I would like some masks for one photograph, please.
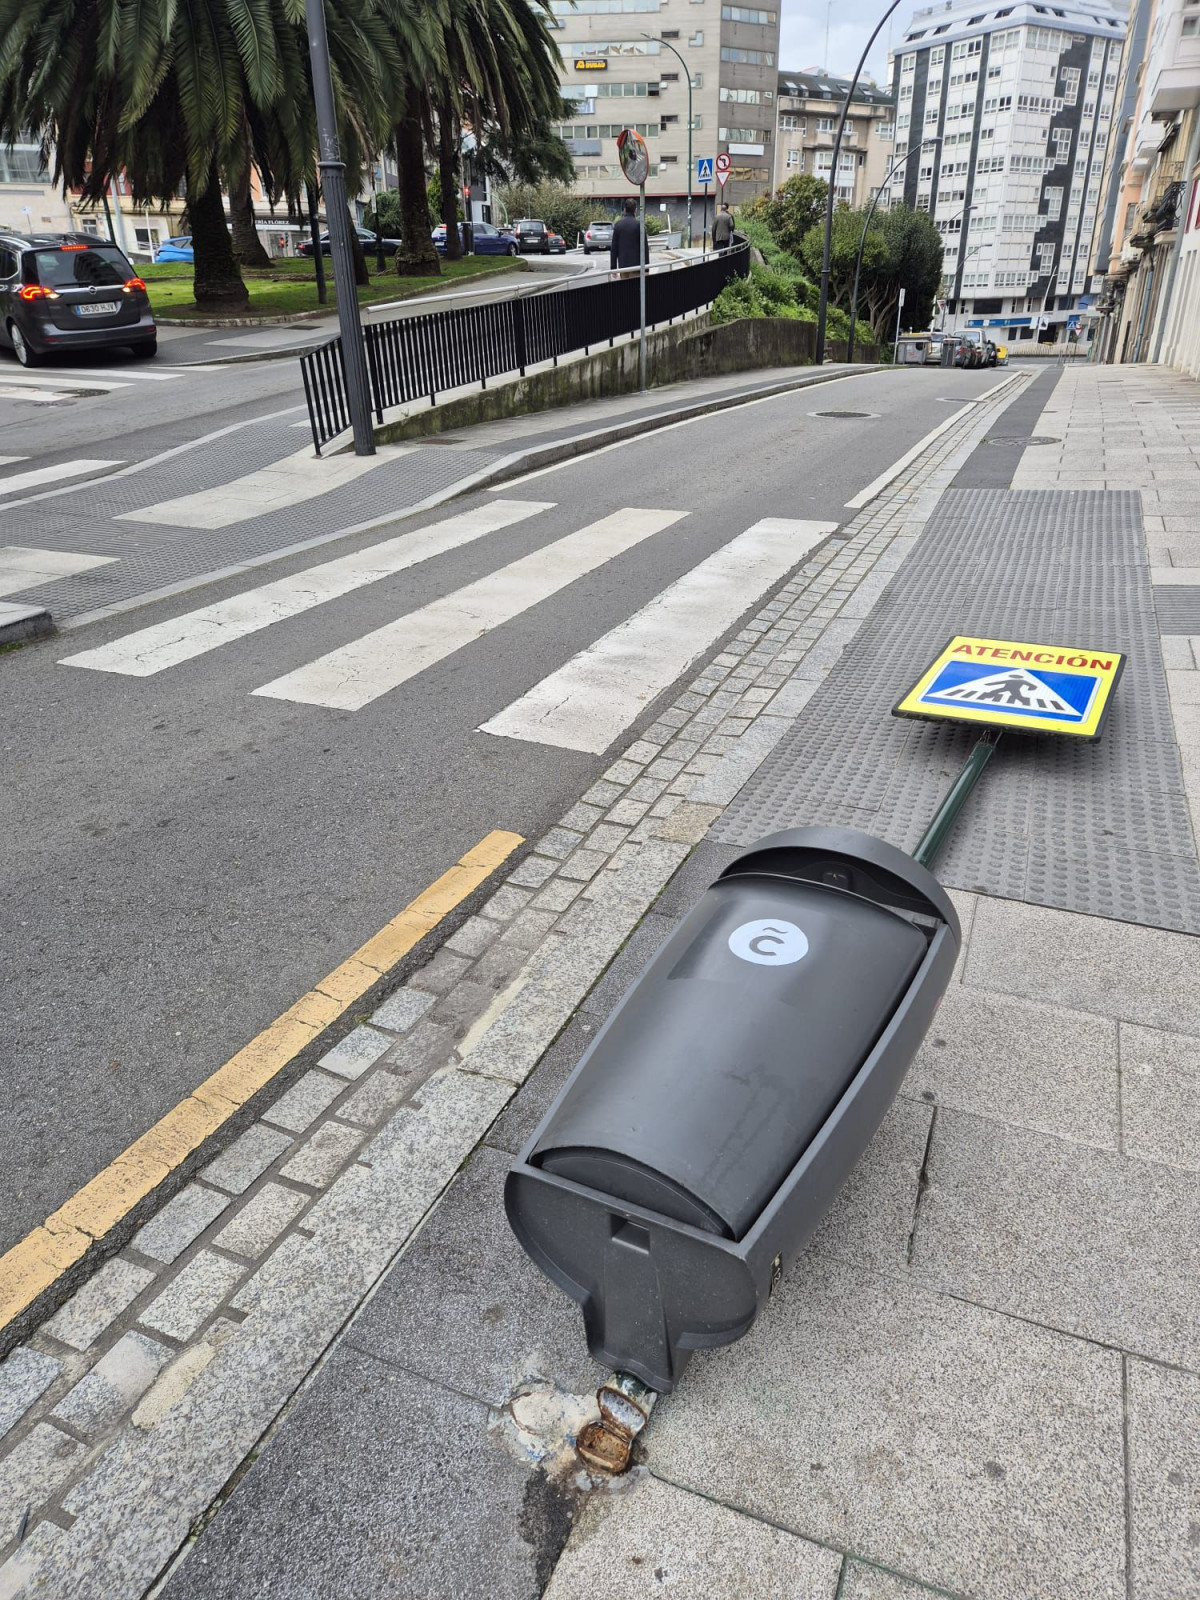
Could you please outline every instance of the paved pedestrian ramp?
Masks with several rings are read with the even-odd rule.
[[[774,829],[819,822],[856,827],[912,850],[977,736],[972,731],[894,719],[890,708],[950,637],[958,633],[1005,638],[1055,639],[1124,651],[1129,658],[1105,734],[1095,745],[1007,734],[936,867],[943,882],[964,889],[1190,932],[1200,932],[1200,871],[1167,689],[1137,492],[1046,492],[956,488],[946,491],[917,546],[787,734],[731,806],[713,835],[723,843],[743,845]]]

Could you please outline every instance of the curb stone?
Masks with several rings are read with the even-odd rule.
[[[5,1503],[32,1506],[23,1544],[0,1524],[0,1596],[138,1597],[162,1577],[203,1517],[291,1401],[654,903],[672,876],[791,722],[820,677],[861,626],[869,605],[908,554],[942,491],[1017,386],[1011,384],[978,406],[888,489],[817,550],[593,785],[432,958],[370,1016],[353,1050],[343,1041],[307,1072],[289,1094],[197,1174],[170,1216],[163,1212],[0,1368],[0,1483]],[[202,1285],[186,1307],[181,1282]]]

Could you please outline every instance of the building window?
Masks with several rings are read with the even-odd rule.
[[[49,174],[38,145],[19,145],[12,146],[0,145],[0,182],[27,183],[40,183],[48,180]]]
[[[879,123],[876,127],[876,133],[882,140],[890,142],[894,139],[895,133],[894,125],[889,123]]]
[[[780,126],[783,131],[806,133],[806,118],[790,114],[783,114],[780,118]]]
[[[833,133],[835,128],[834,119],[831,117],[818,117],[816,120],[816,133]]]
[[[763,97],[758,90],[734,88],[720,86],[719,97],[721,101],[734,103],[755,104],[761,103]]]
[[[704,35],[703,31],[698,30],[689,37],[687,43],[690,48],[699,48],[703,46],[704,40]]]
[[[945,46],[937,46],[932,48],[929,53],[929,63],[930,67],[941,65],[944,61],[945,53]]]
[[[718,127],[718,139],[731,143],[761,145],[769,141],[769,130],[749,127]]]
[[[903,56],[901,62],[901,74],[907,74],[915,71],[916,57],[916,53],[908,53]]]
[[[566,16],[574,14],[612,14],[657,12],[660,8],[660,0],[550,0],[550,10],[556,16]]]
[[[754,50],[740,49],[724,46],[721,49],[721,60],[728,63],[775,67],[775,56],[773,52]]]
[[[777,20],[777,12],[747,8],[723,4],[721,12],[722,21],[748,23],[766,26],[774,26]]]
[[[785,166],[788,171],[798,171],[802,169],[802,152],[798,149],[789,149],[786,153]]]

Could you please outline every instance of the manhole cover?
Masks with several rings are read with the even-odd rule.
[[[817,417],[847,419],[860,419],[873,418],[876,414],[858,411],[840,410],[828,410],[824,411],[817,411],[809,414]]]
[[[981,442],[994,446],[1023,448],[1027,446],[1049,445],[1061,442],[1059,438],[1048,436],[1038,436],[1004,437],[987,437]]]

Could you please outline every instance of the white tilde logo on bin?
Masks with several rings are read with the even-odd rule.
[[[795,963],[807,955],[809,944],[807,937],[797,925],[787,921],[772,919],[763,919],[742,924],[729,935],[728,946],[734,955],[750,963],[776,966]]]

